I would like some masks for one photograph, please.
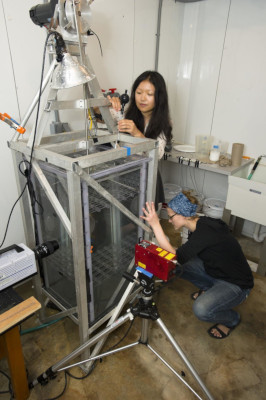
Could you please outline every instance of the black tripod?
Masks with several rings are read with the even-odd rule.
[[[119,318],[113,323],[61,360],[51,367],[30,384],[31,389],[39,383],[44,384],[48,383],[49,379],[53,379],[56,375],[56,373],[87,362],[93,361],[118,352],[135,346],[141,344],[146,346],[173,372],[194,394],[198,399],[203,400],[186,381],[148,344],[148,332],[149,320],[155,321],[160,327],[170,342],[184,362],[206,395],[208,399],[213,400],[214,399],[181,349],[160,318],[157,308],[152,296],[154,292],[154,286],[153,275],[149,276],[142,272],[138,272],[138,280],[134,276],[127,273],[123,275],[132,282],[136,282],[140,284],[142,288],[141,297],[136,305],[130,308],[125,315]],[[129,320],[133,320],[137,316],[142,318],[141,336],[137,342],[97,355],[71,365],[65,366],[68,362],[82,353],[85,349],[89,348],[97,343],[103,338]]]

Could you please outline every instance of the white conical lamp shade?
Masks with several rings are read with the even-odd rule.
[[[77,86],[85,83],[95,78],[94,74],[89,72],[85,67],[80,65],[69,53],[64,53],[63,59],[57,66],[54,71],[52,81],[51,87],[54,89],[65,89]]]

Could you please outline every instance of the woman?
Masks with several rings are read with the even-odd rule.
[[[232,308],[245,301],[254,284],[252,273],[240,246],[229,230],[228,226],[221,220],[208,217],[197,217],[196,212],[197,205],[192,203],[183,193],[179,194],[169,202],[167,210],[169,221],[177,229],[185,226],[191,233],[187,242],[177,249],[173,248],[164,233],[161,226],[153,204],[146,203],[146,209],[142,209],[145,215],[140,217],[147,221],[152,228],[160,246],[169,252],[176,253],[178,263],[182,265],[182,278],[188,280],[200,289],[190,295],[194,301],[193,310],[196,316],[201,320],[216,323],[208,331],[209,335],[216,339],[225,339],[240,322],[240,314]],[[177,267],[177,273],[181,268]]]
[[[170,121],[169,114],[168,97],[164,79],[161,74],[155,71],[146,71],[139,76],[133,83],[129,105],[125,113],[125,119],[118,120],[118,131],[128,133],[135,137],[145,137],[158,140],[159,144],[159,160],[163,157],[164,151],[166,144],[170,142],[172,138],[172,127]],[[164,201],[164,196],[163,187],[160,175],[158,171],[156,194],[156,204]],[[122,108],[118,97],[108,97],[112,105],[117,112]]]

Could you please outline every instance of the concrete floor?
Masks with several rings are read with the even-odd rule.
[[[266,398],[265,362],[266,358],[265,341],[266,309],[265,305],[266,279],[254,273],[255,286],[246,302],[236,308],[241,314],[242,322],[230,336],[223,340],[214,340],[206,333],[210,324],[197,320],[192,311],[192,301],[189,295],[196,289],[193,285],[180,279],[174,280],[154,296],[162,320],[212,395],[214,400],[261,400]],[[162,400],[190,400],[197,398],[145,345],[139,345],[104,358],[102,362],[97,362],[95,369],[84,381],[67,377],[67,389],[61,398],[69,400],[77,399],[102,400],[141,400],[145,399]],[[63,358],[79,345],[78,328],[68,317],[46,328],[22,336],[23,349],[30,382],[31,381]],[[180,375],[185,371],[185,381],[189,383],[202,399],[207,399],[196,381],[157,323],[150,321],[149,340],[150,345],[167,360]],[[64,386],[65,379],[64,372],[59,372],[57,377],[45,386],[37,385],[30,393],[29,400],[45,400],[53,398],[60,394]],[[136,342],[140,336],[142,320],[136,318],[130,331],[120,346]],[[129,326],[128,322],[110,334],[104,348],[106,350],[118,342],[123,336]],[[36,314],[22,324],[22,330],[39,325]],[[26,297],[31,293],[31,288],[28,284],[20,287],[19,292]],[[79,367],[71,368],[71,374],[81,377],[85,374]],[[0,391],[6,389],[6,379],[0,376]],[[6,361],[0,360],[0,370],[8,371]],[[254,246],[254,255],[257,250],[256,243],[250,240],[249,249]],[[7,395],[1,395],[1,399],[5,400],[11,397]]]

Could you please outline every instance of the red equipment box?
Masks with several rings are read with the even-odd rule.
[[[167,251],[152,243],[148,241],[144,240],[135,246],[135,264],[138,266],[151,273],[160,279],[167,281],[174,275],[174,271],[176,267],[176,255]]]

